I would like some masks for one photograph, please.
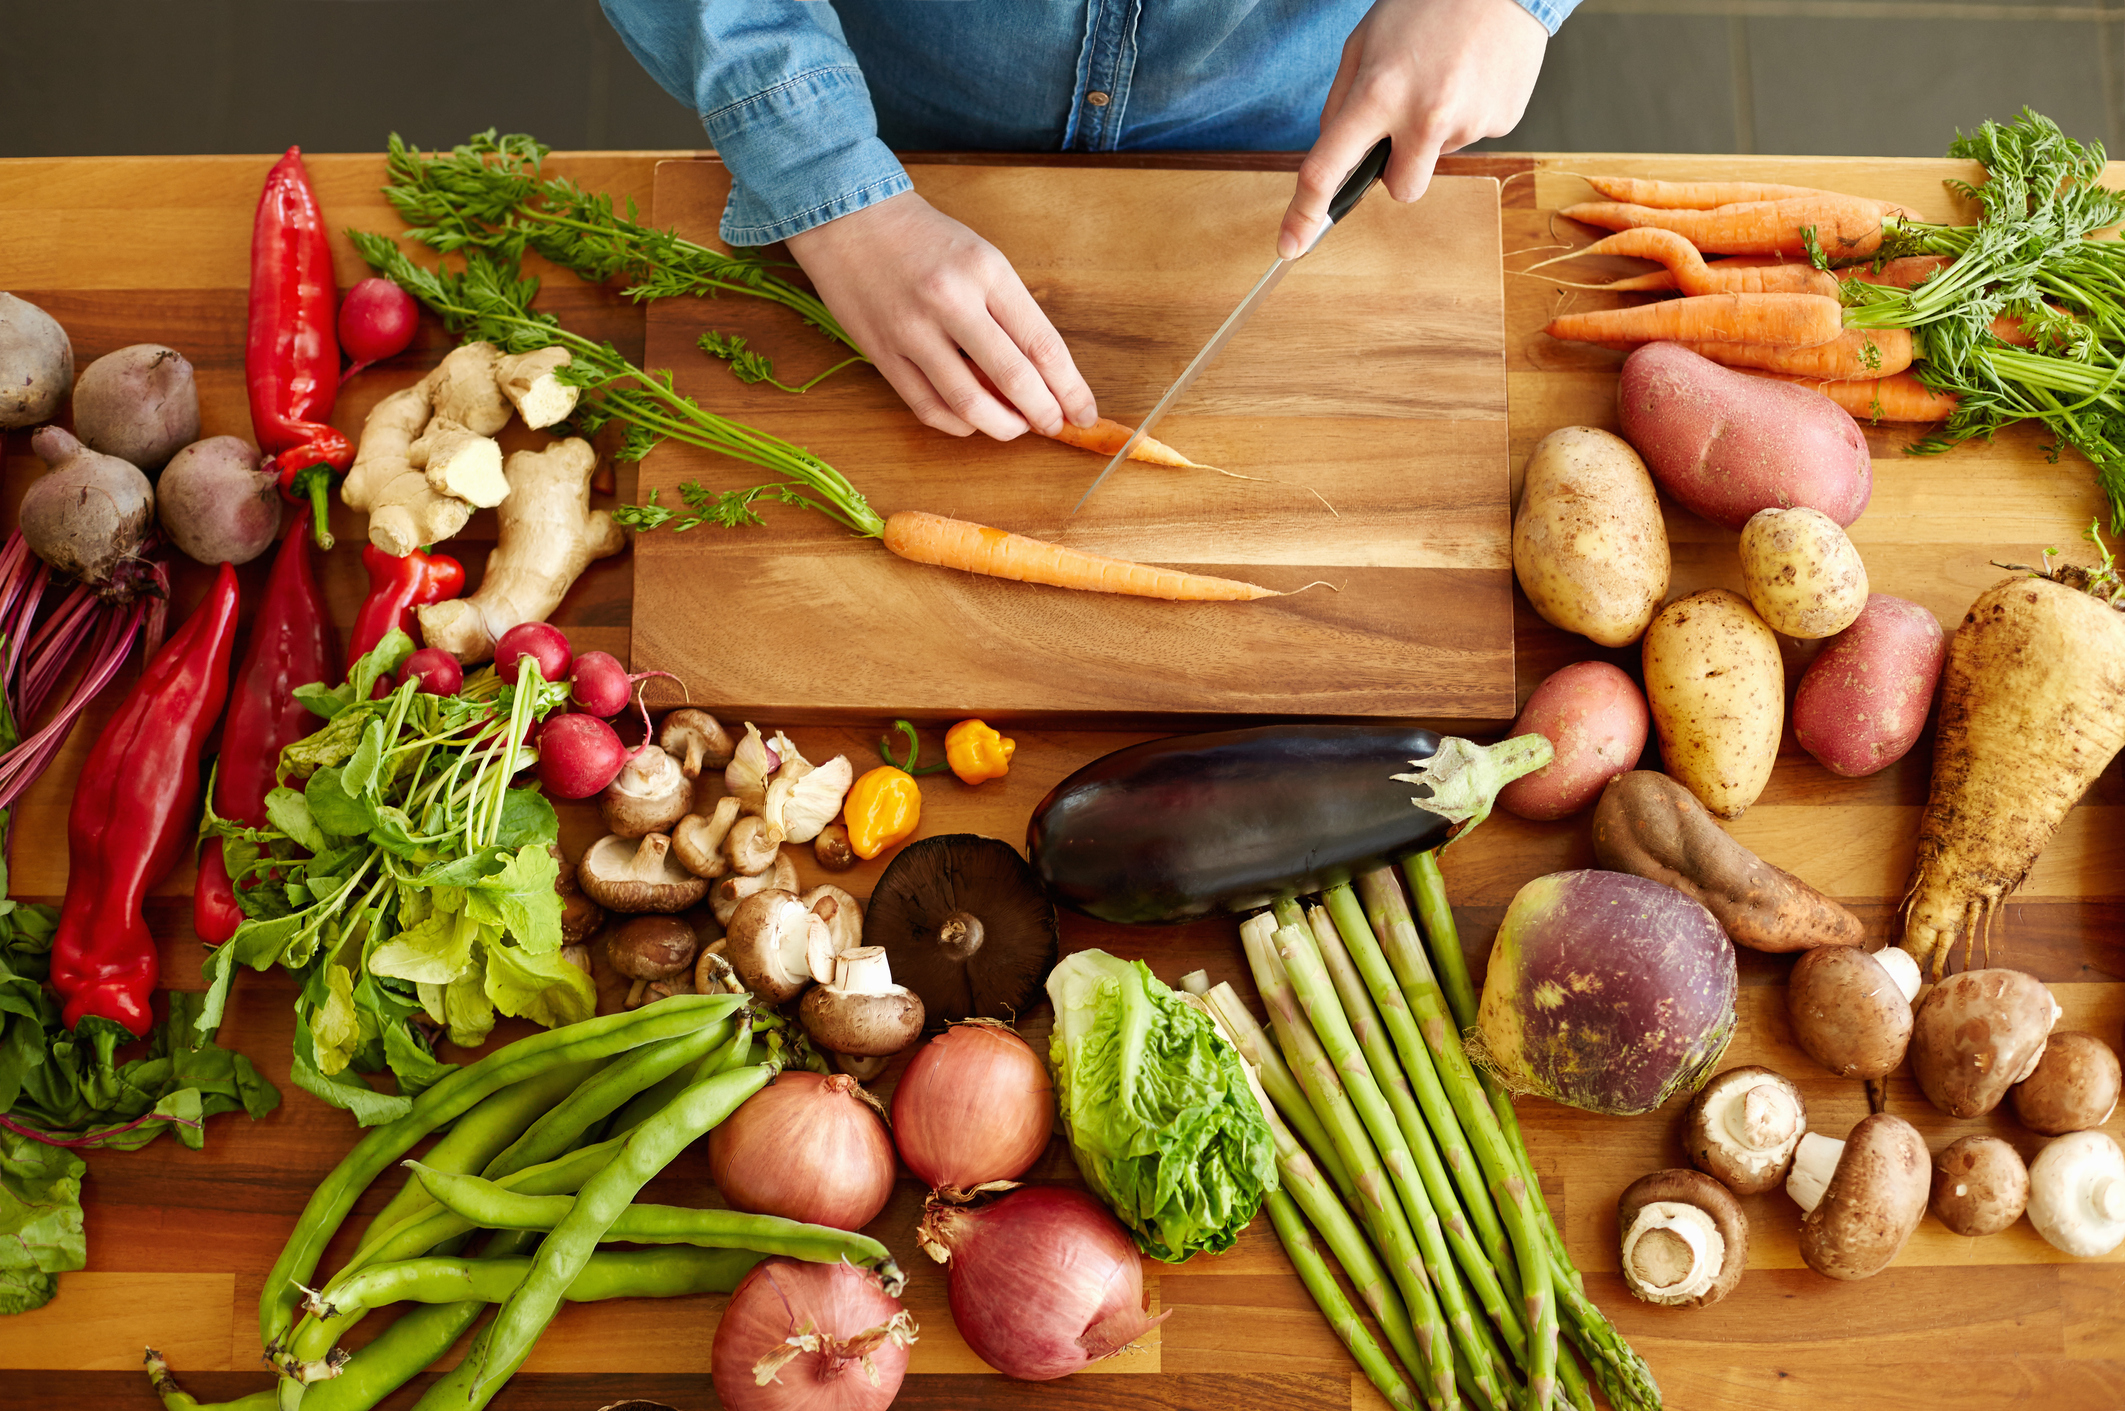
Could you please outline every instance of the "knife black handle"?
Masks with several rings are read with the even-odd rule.
[[[1383,173],[1391,152],[1391,140],[1384,136],[1363,158],[1337,191],[1328,206],[1327,216],[1330,223],[1340,222],[1359,201],[1371,186]]]

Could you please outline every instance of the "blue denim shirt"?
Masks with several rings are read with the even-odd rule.
[[[911,188],[893,149],[1033,151],[1196,150],[1305,150],[1317,140],[1319,114],[1350,31],[1370,7],[1370,0],[837,0],[600,0],[626,45],[663,88],[693,107],[734,178],[720,233],[733,246],[769,244]],[[1517,0],[1553,33],[1577,0]]]

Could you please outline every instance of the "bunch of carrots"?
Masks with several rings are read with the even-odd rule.
[[[1954,396],[1925,386],[1911,371],[1915,344],[1907,327],[1851,327],[1831,261],[1870,261],[1881,249],[1887,223],[1904,214],[1889,202],[1804,187],[1761,183],[1679,182],[1598,176],[1586,178],[1604,200],[1570,205],[1562,215],[1618,233],[1529,270],[1594,254],[1655,260],[1662,270],[1589,287],[1605,292],[1680,293],[1680,297],[1616,309],[1560,315],[1544,329],[1553,337],[1629,350],[1651,341],[1673,341],[1728,367],[1813,388],[1858,416],[1878,421],[1927,422],[1945,419],[1957,405]],[[1944,259],[1915,256],[1848,272],[1873,284],[1914,284],[1936,273]]]

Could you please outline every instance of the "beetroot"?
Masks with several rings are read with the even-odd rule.
[[[1511,903],[1494,943],[1478,1014],[1479,1054],[1509,1087],[1591,1111],[1625,1116],[1653,1110],[1677,1091],[1696,1088],[1715,1067],[1734,1031],[1737,976],[1733,946],[1711,913],[1697,902],[1658,882],[1615,872],[1584,870],[1550,874],[1525,884]]]

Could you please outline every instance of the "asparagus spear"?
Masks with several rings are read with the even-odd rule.
[[[1341,1082],[1304,1019],[1271,939],[1275,926],[1272,916],[1251,917],[1241,928],[1242,943],[1287,1062],[1351,1176],[1358,1198],[1356,1208],[1408,1306],[1418,1344],[1427,1400],[1441,1409],[1458,1406],[1452,1351],[1453,1343],[1408,1222],[1387,1186],[1378,1155],[1352,1109]]]
[[[1442,1310],[1455,1334],[1456,1346],[1468,1360],[1477,1392],[1495,1405],[1503,1400],[1489,1353],[1475,1333],[1475,1315],[1462,1286],[1437,1215],[1417,1171],[1405,1139],[1353,1033],[1307,926],[1281,926],[1274,934],[1274,947],[1311,1027],[1379,1154],[1415,1233]]]
[[[1266,1205],[1271,1221],[1296,1271],[1335,1331],[1368,1378],[1393,1406],[1417,1411],[1418,1402],[1408,1383],[1366,1328],[1324,1262],[1291,1196],[1281,1189],[1268,1192]]]
[[[1242,1057],[1254,1066],[1258,1080],[1279,1114],[1322,1174],[1328,1176],[1345,1207],[1358,1204],[1357,1194],[1349,1174],[1275,1044],[1227,982],[1221,982],[1203,994]]]

